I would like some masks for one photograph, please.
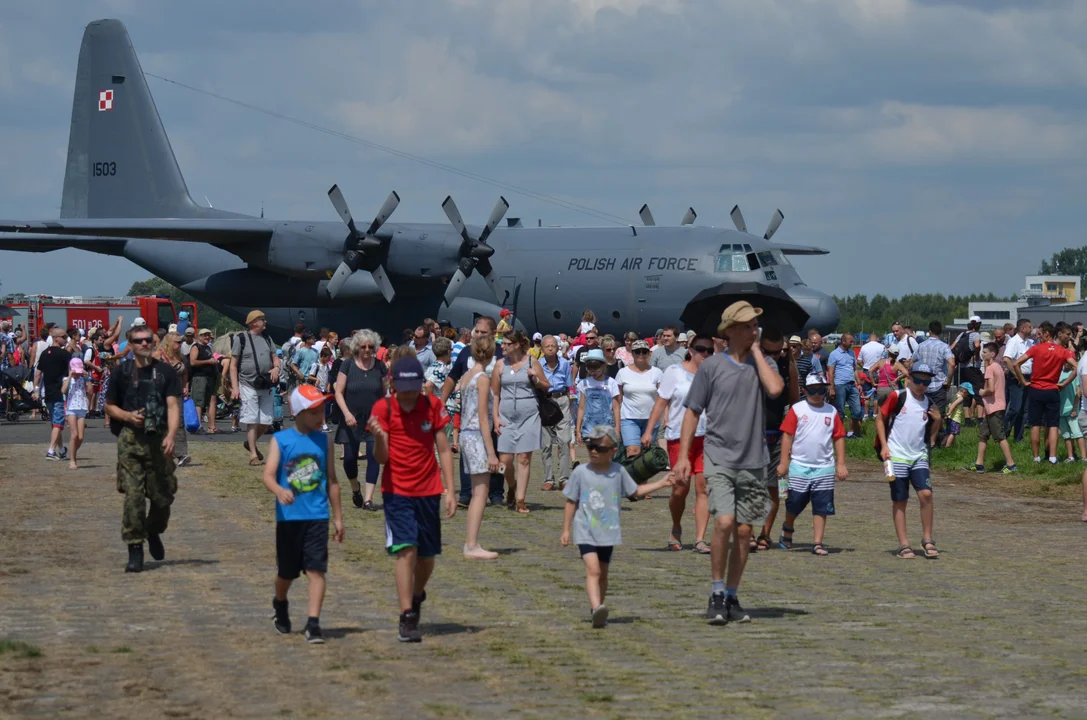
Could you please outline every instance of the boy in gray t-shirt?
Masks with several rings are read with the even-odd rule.
[[[673,484],[671,474],[656,482],[638,486],[623,466],[612,461],[619,442],[618,432],[611,426],[597,425],[587,434],[586,443],[590,457],[588,464],[578,466],[573,472],[563,491],[566,498],[563,531],[560,542],[564,547],[571,544],[571,525],[573,525],[573,541],[578,547],[586,567],[586,589],[590,602],[593,628],[604,628],[609,611],[604,604],[608,580],[608,571],[614,546],[621,544],[620,501],[622,497],[639,498]]]

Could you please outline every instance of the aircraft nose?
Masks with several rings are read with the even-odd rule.
[[[789,289],[789,293],[805,310],[810,315],[804,331],[814,328],[822,334],[832,333],[836,330],[840,319],[840,311],[834,299],[829,295],[805,286],[797,286]]]

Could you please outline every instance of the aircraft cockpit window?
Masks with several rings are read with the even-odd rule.
[[[757,270],[760,266],[759,261],[755,253],[748,253],[746,256],[746,262],[749,266],[750,270]]]
[[[776,261],[776,264],[784,266],[790,266],[791,264],[788,260],[784,253],[780,250],[775,249],[771,251]]]
[[[761,251],[757,254],[760,265],[764,267],[772,266],[776,264],[773,254],[769,251]]]
[[[739,244],[732,244],[732,251],[735,253],[741,253],[745,252],[743,245]]]
[[[752,252],[752,248],[750,244],[745,244],[743,245],[744,251],[749,253]]]
[[[721,254],[716,257],[715,268],[715,272],[718,273],[728,272],[732,271],[732,255],[728,254]]]
[[[732,257],[732,270],[735,272],[748,272],[750,269],[747,259],[747,257],[741,254],[734,254]]]

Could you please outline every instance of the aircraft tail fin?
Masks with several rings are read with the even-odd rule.
[[[61,207],[61,218],[209,217],[227,214],[199,206],[191,199],[125,26],[118,20],[99,20],[89,24],[85,31],[79,56],[73,103],[69,144]]]

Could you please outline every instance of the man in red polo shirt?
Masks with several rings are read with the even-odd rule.
[[[1041,463],[1040,446],[1040,428],[1044,425],[1047,429],[1047,446],[1050,464],[1057,464],[1058,429],[1060,416],[1060,395],[1058,384],[1062,370],[1066,365],[1074,374],[1077,366],[1074,354],[1065,347],[1054,342],[1056,330],[1048,320],[1040,325],[1041,342],[1034,345],[1018,358],[1013,366],[1018,380],[1023,387],[1027,388],[1028,417],[1031,427],[1031,444],[1035,463]],[[1033,368],[1030,381],[1026,381],[1021,371],[1022,365],[1033,359]]]
[[[386,527],[386,549],[390,555],[396,555],[395,578],[401,610],[398,639],[402,642],[421,642],[422,636],[419,626],[421,607],[426,598],[425,586],[433,571],[436,556],[441,553],[441,501],[444,493],[445,519],[451,519],[457,510],[453,481],[453,461],[450,446],[444,428],[451,420],[438,396],[422,394],[424,371],[419,361],[413,356],[399,358],[391,368],[392,397],[381,399],[374,405],[368,426],[375,439],[374,457],[383,467],[382,486]],[[436,444],[441,463],[440,471],[435,454]]]

